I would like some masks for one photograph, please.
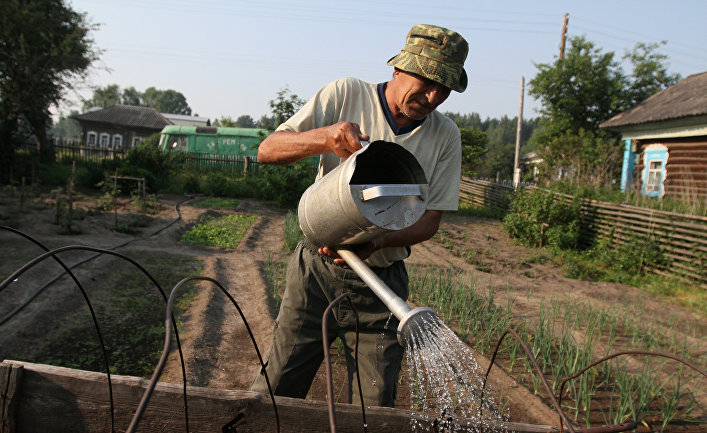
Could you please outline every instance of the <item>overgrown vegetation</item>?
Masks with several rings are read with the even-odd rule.
[[[628,284],[671,299],[676,302],[702,313],[707,312],[707,296],[704,291],[678,279],[657,275],[649,271],[668,265],[668,257],[655,239],[648,234],[635,234],[630,238],[619,243],[613,242],[614,236],[603,237],[596,241],[581,237],[579,203],[577,198],[570,204],[554,197],[551,191],[540,190],[526,191],[522,190],[512,196],[509,212],[503,219],[504,226],[511,237],[528,246],[545,248],[555,262],[564,268],[566,277],[583,280],[600,281]]]
[[[208,215],[201,219],[199,223],[183,235],[181,241],[200,245],[215,246],[226,248],[237,248],[241,240],[250,227],[258,218],[253,215],[246,215],[238,214],[219,217],[214,217]]]
[[[512,197],[508,212],[504,218],[504,225],[510,236],[528,246],[535,247],[543,247],[547,246],[562,249],[573,249],[578,247],[580,228],[580,203],[578,199],[569,205],[557,199],[551,191],[537,190],[530,192],[521,190]]]

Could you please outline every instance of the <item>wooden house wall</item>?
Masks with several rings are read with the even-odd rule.
[[[644,165],[643,152],[646,146],[653,144],[664,144],[668,150],[668,157],[665,170],[664,189],[665,196],[683,200],[698,199],[707,199],[707,136],[678,139],[671,139],[641,140],[637,142],[637,149],[638,155],[635,162],[633,177],[634,190],[640,189],[642,185]]]
[[[132,146],[133,137],[138,137],[145,138],[157,132],[161,132],[159,130],[141,127],[129,127],[125,126],[99,122],[93,122],[79,121],[82,128],[82,141],[87,144],[88,140],[87,134],[89,131],[98,133],[97,141],[99,139],[101,133],[106,133],[110,135],[110,141],[108,147],[112,147],[112,139],[113,135],[118,134],[122,135],[122,149],[130,149]]]

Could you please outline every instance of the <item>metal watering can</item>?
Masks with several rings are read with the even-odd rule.
[[[298,206],[298,214],[300,226],[306,238],[315,245],[333,247],[346,262],[384,303],[400,321],[397,331],[399,342],[404,345],[413,325],[438,317],[434,310],[426,307],[412,309],[399,297],[347,246],[364,243],[388,232],[404,229],[416,223],[426,210],[429,187],[423,170],[414,156],[400,145],[383,141],[374,141],[353,154],[325,176],[318,180],[303,193]]]

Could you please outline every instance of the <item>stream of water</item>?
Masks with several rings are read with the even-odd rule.
[[[483,395],[483,402],[479,399],[483,383],[484,372],[479,366],[466,344],[436,315],[430,315],[423,320],[410,326],[410,335],[406,335],[406,348],[411,394],[411,405],[413,432],[476,432],[480,431],[491,432],[505,431],[498,424],[504,418],[497,408],[488,385]]]

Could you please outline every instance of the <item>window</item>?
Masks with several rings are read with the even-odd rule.
[[[101,133],[100,136],[99,148],[104,148],[108,147],[110,140],[110,135],[106,133]]]
[[[662,174],[663,160],[651,160],[647,169],[647,179],[645,187],[645,193],[660,193],[661,189],[662,181]]]
[[[97,140],[97,133],[92,131],[89,131],[87,134],[87,145],[90,146],[96,146]]]
[[[119,134],[115,134],[113,137],[113,141],[112,145],[114,149],[120,149],[122,145],[122,135]]]
[[[136,137],[133,137],[132,145],[133,147],[137,145],[142,141],[144,140],[142,139],[144,138],[135,136]]]
[[[664,187],[668,157],[668,150],[664,144],[655,143],[648,146],[644,149],[643,156],[644,166],[642,176],[642,194],[647,196],[658,197],[662,197],[665,192]]]
[[[188,142],[186,136],[180,136],[170,136],[168,143],[168,149],[178,151],[187,151],[188,147]]]

